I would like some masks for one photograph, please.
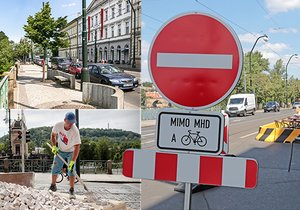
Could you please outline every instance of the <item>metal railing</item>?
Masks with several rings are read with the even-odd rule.
[[[80,173],[85,174],[103,174],[108,172],[107,161],[99,160],[81,160],[80,163]],[[49,159],[26,159],[25,162],[25,171],[28,172],[34,172],[47,173],[51,172],[51,168],[52,166],[53,160]],[[22,170],[22,163],[21,159],[0,159],[0,172],[6,172],[4,171],[15,172],[21,172]],[[121,174],[122,172],[122,163],[113,163],[112,166],[113,174]]]
[[[8,109],[8,75],[7,75],[1,80],[0,85],[0,109]]]

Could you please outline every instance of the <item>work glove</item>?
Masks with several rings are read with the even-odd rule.
[[[56,146],[52,146],[52,152],[55,156],[58,152],[58,148]]]
[[[72,172],[74,167],[75,161],[71,160],[69,164],[68,169],[71,173]]]

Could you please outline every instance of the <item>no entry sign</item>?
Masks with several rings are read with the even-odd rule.
[[[150,47],[149,56],[149,67],[150,75],[159,92],[167,99],[171,102],[183,108],[208,108],[220,102],[230,94],[236,85],[240,77],[242,68],[243,56],[241,45],[237,36],[231,27],[218,18],[208,14],[200,13],[187,13],[176,17],[164,24],[155,36]]]

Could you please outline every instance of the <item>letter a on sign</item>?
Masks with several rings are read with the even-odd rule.
[[[175,134],[173,134],[171,142],[176,142],[176,138]]]

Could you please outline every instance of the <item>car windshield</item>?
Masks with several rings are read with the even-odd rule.
[[[76,66],[77,67],[82,67],[82,64],[81,63],[77,63]]]
[[[117,67],[110,65],[107,65],[99,67],[101,68],[103,74],[108,74],[121,73],[124,71],[122,70]]]
[[[295,102],[294,105],[299,105],[300,103],[300,102]]]
[[[233,98],[232,100],[231,98],[229,104],[242,104],[244,100],[244,98]]]
[[[62,63],[66,63],[67,61],[67,59],[63,58],[57,60],[59,61],[57,62]]]
[[[275,102],[267,102],[266,106],[267,104],[267,106],[271,106],[275,105]]]

